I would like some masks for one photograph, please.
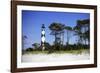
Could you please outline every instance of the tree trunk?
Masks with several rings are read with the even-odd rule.
[[[68,29],[67,32],[67,45],[69,45],[69,38]]]

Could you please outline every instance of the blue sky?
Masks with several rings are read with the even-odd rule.
[[[69,26],[73,27],[77,24],[76,23],[77,20],[88,19],[90,18],[90,14],[88,13],[78,13],[72,12],[74,13],[70,12],[52,12],[48,11],[50,12],[46,11],[36,11],[22,10],[22,31],[23,35],[22,33],[23,36],[27,36],[27,39],[25,40],[26,44],[25,43],[24,48],[32,47],[32,44],[35,43],[40,43],[41,41],[41,25],[44,24],[45,24],[46,29],[45,27],[46,37],[46,42],[50,42],[48,43],[52,44],[54,40],[54,36],[49,34],[51,33],[49,32],[51,32],[48,27],[49,27],[50,24],[54,22],[61,23],[67,26]],[[74,44],[73,43],[75,42],[75,38],[71,38],[70,41],[70,43]],[[67,36],[65,33],[65,40],[64,44],[67,40],[66,37]]]

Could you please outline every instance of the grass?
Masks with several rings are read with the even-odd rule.
[[[54,54],[52,53],[59,54],[66,54],[64,53],[73,54],[80,54],[84,52],[85,52],[89,53],[89,49],[80,49],[78,50],[70,50],[62,51],[64,50],[58,51],[54,51],[50,53],[48,52],[50,51],[28,51],[23,54]]]

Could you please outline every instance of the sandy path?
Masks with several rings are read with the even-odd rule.
[[[55,61],[60,62],[67,61],[71,61],[84,60],[88,60],[90,58],[89,54],[84,53],[80,54],[65,54],[67,53],[63,54],[58,54],[52,53],[54,54],[26,54],[22,55],[22,62],[51,62]]]

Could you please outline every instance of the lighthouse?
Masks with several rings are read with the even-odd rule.
[[[43,51],[45,48],[45,26],[46,25],[42,24],[41,31],[41,45]]]

